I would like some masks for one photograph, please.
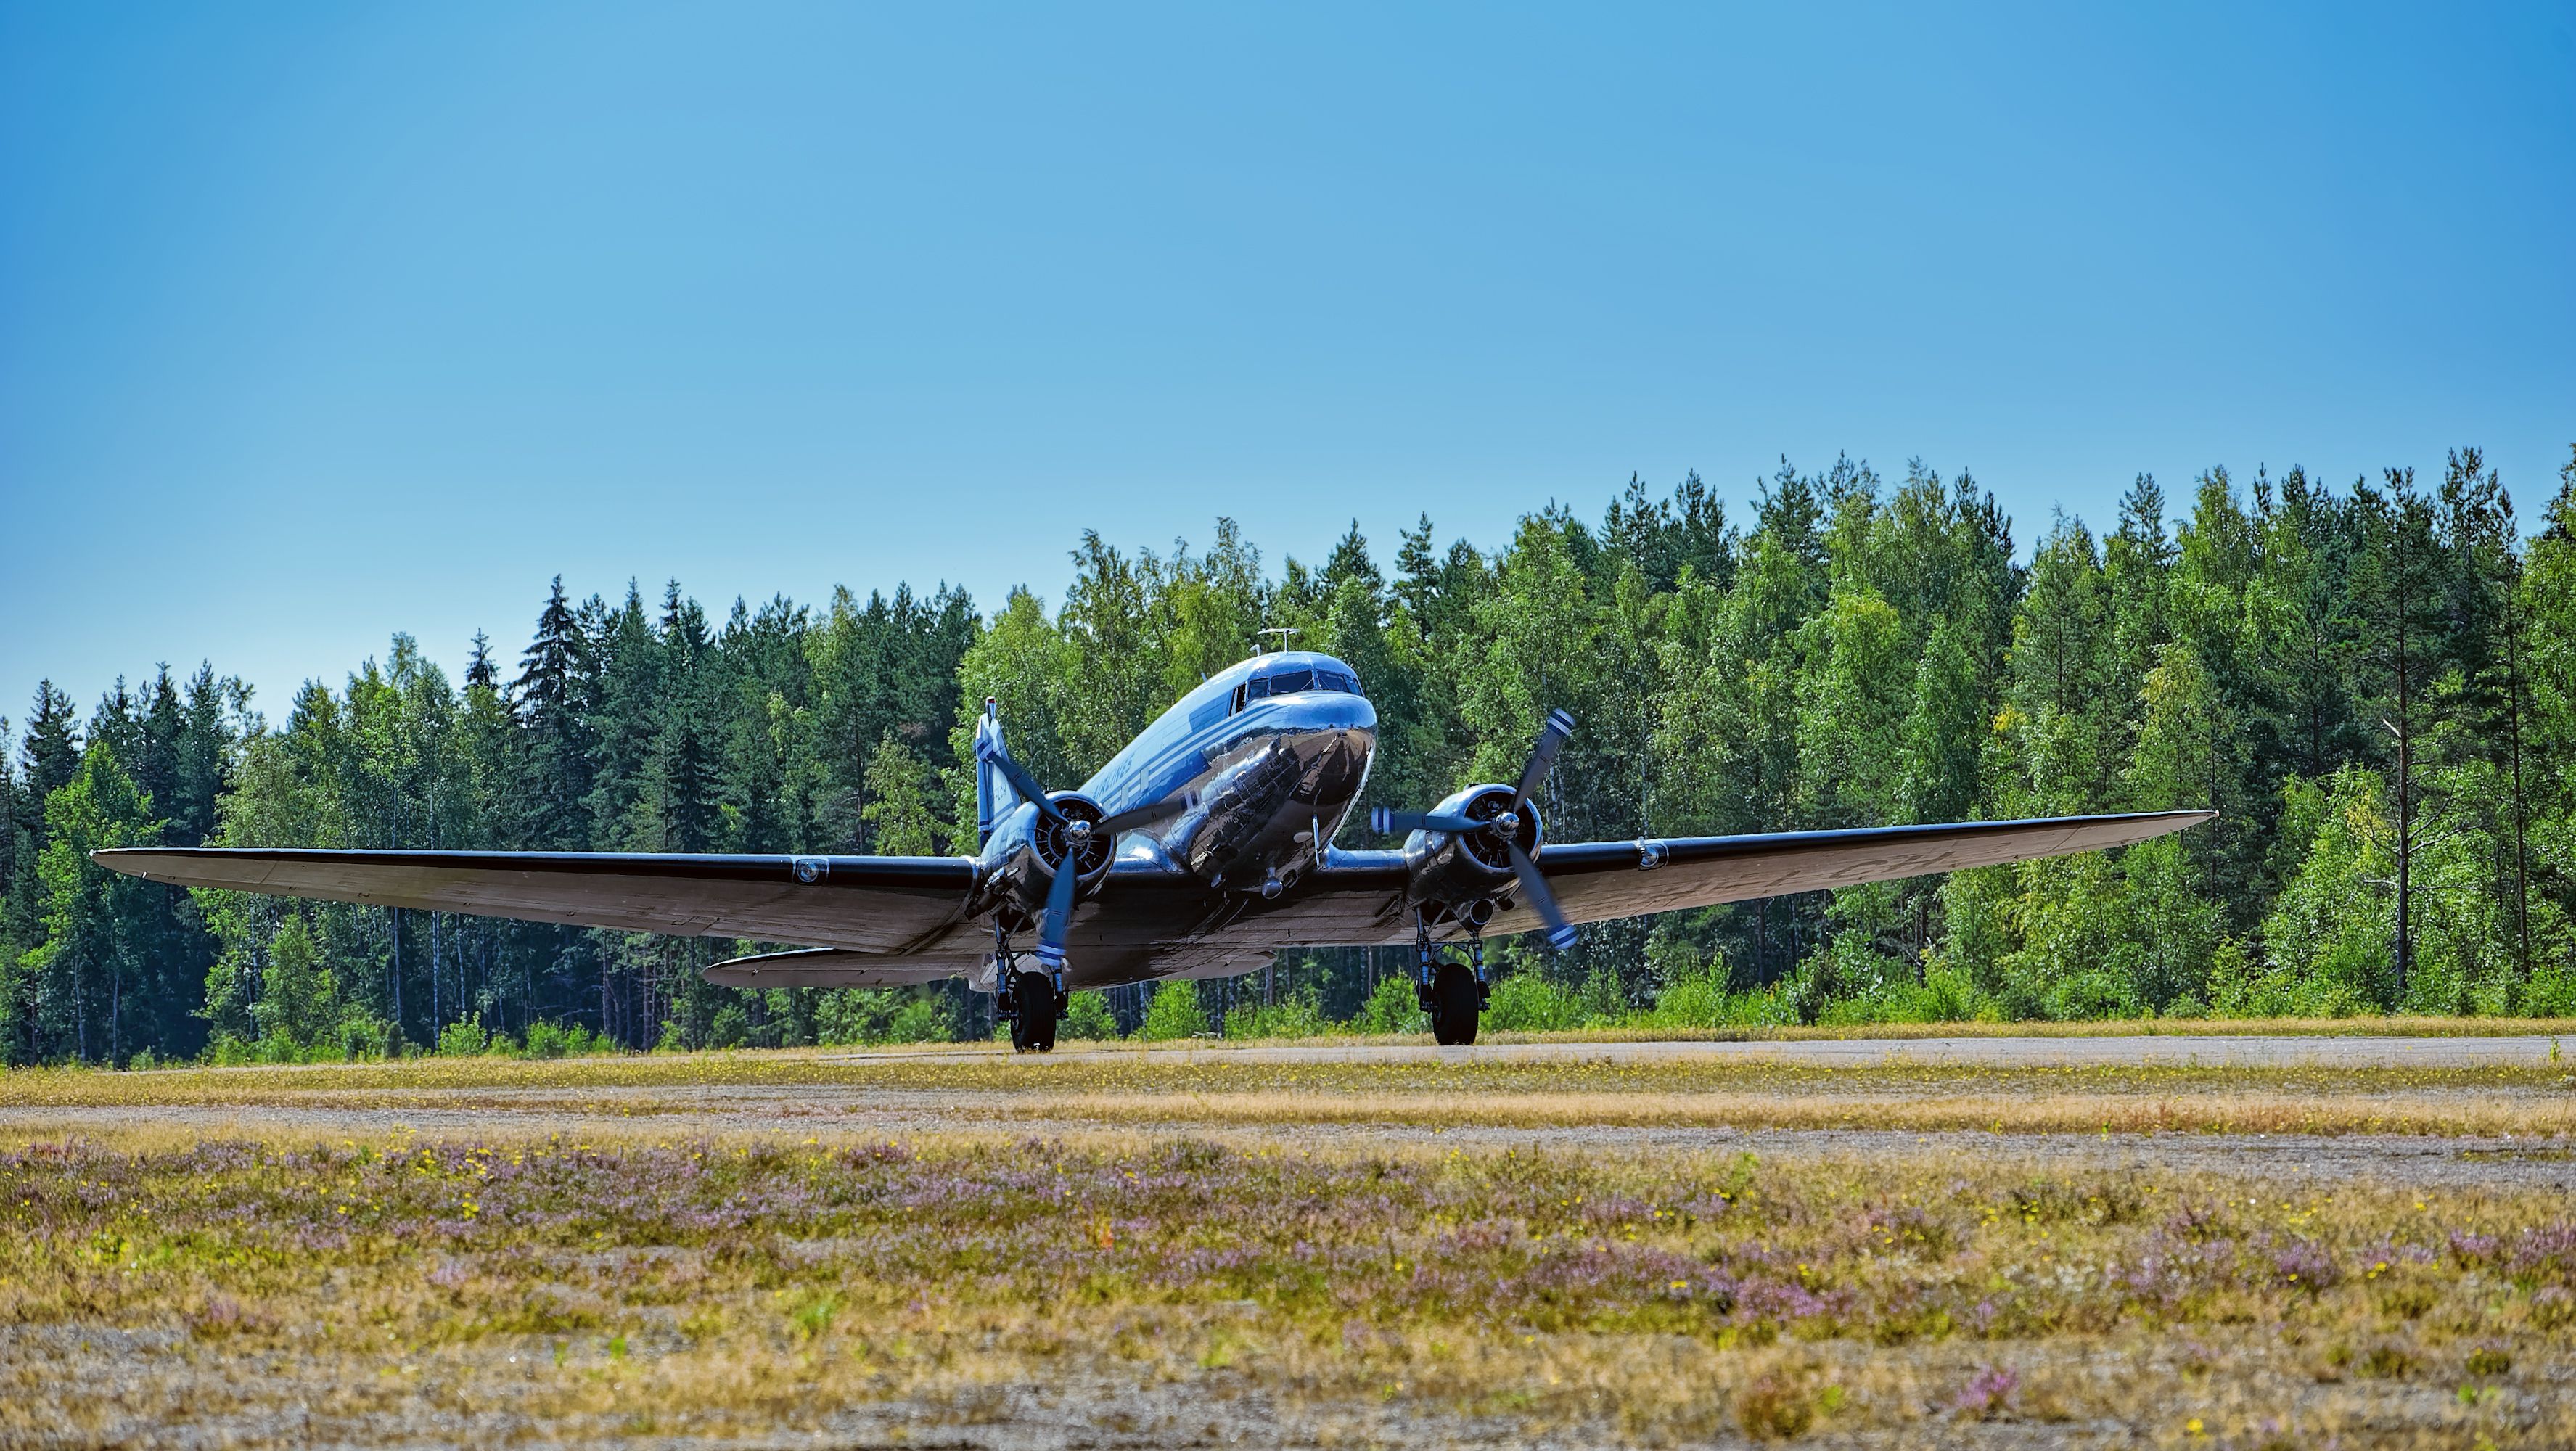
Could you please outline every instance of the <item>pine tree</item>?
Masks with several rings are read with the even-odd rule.
[[[2444,645],[2435,521],[2431,504],[2416,487],[2412,469],[2386,470],[2384,492],[2361,483],[2355,491],[2363,523],[2363,549],[2355,568],[2353,590],[2367,628],[2363,643],[2372,681],[2367,691],[2386,737],[2394,812],[2395,892],[2393,962],[2396,1001],[2404,1001],[2410,979],[2414,945],[2414,872],[2418,843],[2418,762],[2429,724],[2434,668]]]

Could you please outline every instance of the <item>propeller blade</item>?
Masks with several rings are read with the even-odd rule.
[[[1000,770],[1019,796],[1036,804],[1042,816],[1061,821],[1063,817],[1044,791],[1012,757],[999,741],[988,737],[978,741],[979,754]]]
[[[1545,722],[1518,784],[1512,807],[1514,814],[1520,813],[1530,797],[1545,781],[1557,753],[1572,732],[1574,721],[1569,713],[1560,708],[1551,711]]]
[[[1383,807],[1373,808],[1370,819],[1373,831],[1390,834],[1424,830],[1456,834],[1486,829],[1490,823],[1462,815],[1452,814],[1396,811]]]
[[[1070,856],[1057,870],[1049,891],[1035,954],[1043,968],[1050,973],[1061,970],[1065,960],[1064,948],[1079,874],[1079,853]]]
[[[1552,948],[1561,952],[1571,947],[1576,939],[1575,929],[1567,921],[1544,877],[1538,870],[1535,863],[1516,841],[1509,845],[1510,860],[1526,902],[1540,917],[1546,928],[1546,938]]]
[[[1095,825],[1097,831],[1112,838],[1121,833],[1154,824],[1192,809],[1197,805],[1197,793],[1186,793],[1181,796],[1163,799],[1108,816]]]

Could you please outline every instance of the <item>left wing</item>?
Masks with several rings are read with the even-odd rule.
[[[813,944],[876,953],[907,952],[935,942],[962,920],[978,869],[969,858],[177,848],[100,850],[93,858],[111,870],[171,884],[642,932]]]
[[[1781,833],[1543,845],[1534,859],[1569,922],[1584,923],[1946,872],[2134,844],[2210,820],[2214,811],[2165,812]],[[1275,946],[1371,945],[1411,941],[1413,926],[1404,904],[1406,869],[1397,851],[1337,852],[1333,864],[1311,874],[1297,895],[1270,910],[1249,911],[1214,935],[1224,942],[1264,940]],[[1537,930],[1543,925],[1526,903],[1517,902],[1487,926],[1490,936]]]

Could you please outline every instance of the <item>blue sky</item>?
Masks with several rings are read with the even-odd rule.
[[[1354,516],[1385,552],[1417,513],[1484,543],[1554,497],[1593,513],[1633,471],[1664,487],[1694,467],[1736,500],[1783,454],[1811,468],[1846,450],[1896,474],[1911,456],[1995,488],[2025,541],[2055,505],[2099,519],[2138,470],[2181,492],[2209,464],[2353,476],[2482,444],[2529,515],[2548,496],[2576,425],[2576,6],[2036,7],[1935,15],[1923,7],[1612,7],[101,6],[0,6],[0,711],[17,720],[39,675],[91,701],[113,676],[206,658],[253,681],[272,713],[302,677],[337,679],[401,628],[454,668],[478,626],[515,654],[555,572],[581,593],[676,577],[704,599],[962,581],[989,607],[1017,581],[1057,596],[1081,527],[1130,546],[1204,541],[1223,512],[1269,553],[1316,558]]]

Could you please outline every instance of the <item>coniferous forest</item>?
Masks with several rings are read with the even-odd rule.
[[[754,946],[164,888],[96,868],[88,851],[132,844],[876,853],[973,851],[964,719],[996,697],[1016,754],[1043,781],[1078,783],[1183,690],[1275,629],[1354,664],[1381,716],[1380,753],[1363,804],[1417,805],[1516,769],[1545,711],[1563,705],[1580,723],[1543,800],[1555,841],[2184,807],[2217,808],[2213,824],[2126,850],[1590,927],[1564,955],[1505,943],[1497,1013],[1710,1021],[2576,1013],[2576,452],[2529,528],[2475,449],[2459,450],[2435,478],[2399,468],[2348,484],[2210,470],[2178,498],[2141,476],[2103,528],[2055,517],[2021,548],[1990,494],[1917,465],[1895,480],[1846,459],[1815,475],[1783,466],[1733,510],[1694,475],[1666,495],[1634,481],[1597,518],[1551,506],[1493,551],[1439,538],[1427,518],[1383,554],[1353,530],[1318,563],[1266,560],[1223,519],[1203,547],[1125,548],[1086,533],[1058,608],[1022,589],[987,610],[948,587],[704,608],[680,586],[577,598],[557,579],[518,651],[480,637],[454,680],[403,635],[345,677],[267,703],[210,664],[121,683],[86,712],[49,683],[36,688],[0,773],[0,1058],[17,1063],[392,1052],[574,1042],[651,1048],[989,1034],[989,1005],[954,984],[905,992],[727,991],[698,981],[702,965]],[[1087,1004],[1096,1032],[1253,1009],[1280,1022],[1389,1024],[1401,952],[1293,952],[1250,979]]]

